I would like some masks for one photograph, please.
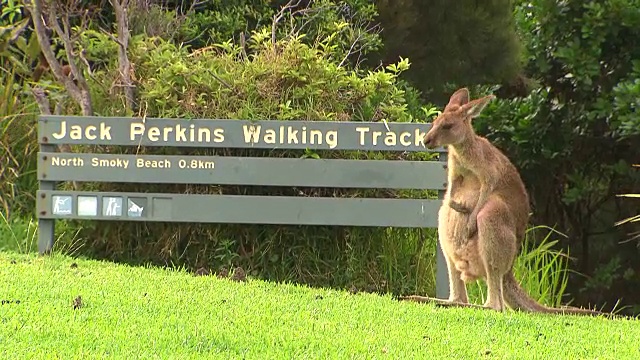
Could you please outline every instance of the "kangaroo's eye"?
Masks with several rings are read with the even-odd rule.
[[[448,130],[452,128],[453,124],[443,124],[442,127],[443,130]]]

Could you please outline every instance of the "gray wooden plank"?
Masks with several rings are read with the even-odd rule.
[[[449,299],[449,277],[446,259],[441,246],[440,241],[436,241],[436,297],[443,299]],[[448,158],[448,153],[439,153],[439,161],[443,162],[447,162]],[[444,199],[446,189],[438,191],[438,199]]]
[[[428,123],[372,122],[297,121],[262,120],[258,121],[221,119],[171,119],[149,118],[68,116],[44,115],[39,117],[39,141],[43,143],[56,144],[82,144],[105,145],[199,147],[218,148],[307,149],[402,151],[414,152],[431,151],[443,151],[445,149],[427,150],[422,143],[422,139],[432,125]]]
[[[40,218],[38,221],[38,250],[40,255],[50,253],[53,248],[55,239],[55,221],[51,219],[46,219]],[[39,189],[44,190],[54,190],[56,186],[56,182],[48,179],[39,179]],[[55,145],[40,145],[40,151],[55,151]]]
[[[66,153],[44,152],[38,154],[38,179],[53,181],[86,181],[109,182],[148,183],[231,184],[240,185],[328,187],[345,188],[383,188],[406,189],[445,189],[447,181],[445,163],[437,161],[365,160],[278,158],[207,156],[128,155],[118,154]]]
[[[389,199],[294,197],[269,196],[212,195],[149,193],[119,193],[42,190],[37,193],[37,209],[38,217],[44,219],[58,219],[67,218],[80,219],[167,222],[222,223],[302,225],[374,226],[387,227],[437,227],[437,214],[442,200],[434,199]],[[65,207],[71,200],[72,208],[68,215],[53,215],[55,196],[70,196],[70,199],[61,199],[59,210],[69,210]],[[109,206],[113,201],[109,198],[121,198],[120,214],[112,211],[112,216],[106,216]],[[85,211],[95,210],[95,216],[78,216],[78,209]],[[77,206],[81,196],[84,202],[95,198],[88,206]],[[127,211],[130,208],[143,211],[131,213],[141,217],[129,216]]]

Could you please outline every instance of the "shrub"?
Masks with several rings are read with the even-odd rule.
[[[0,192],[2,196],[0,200],[0,209],[8,217],[12,214],[20,215],[33,214],[33,207],[35,192],[37,188],[37,180],[35,176],[36,166],[36,154],[38,150],[36,138],[36,120],[37,107],[33,101],[22,93],[23,89],[21,85],[14,82],[14,73],[0,72],[0,80],[3,86],[0,91]]]
[[[413,64],[412,69],[405,74],[406,79],[427,95],[428,100],[444,106],[454,88],[447,88],[448,83],[454,86],[471,86],[477,84],[511,82],[522,67],[521,45],[517,36],[513,13],[514,0],[482,1],[458,0],[455,4],[445,0],[408,1],[378,0],[379,18],[384,28],[382,35],[384,39],[383,61],[394,61],[399,55],[409,57]]]
[[[619,243],[634,224],[626,224],[626,228],[614,226],[615,222],[635,211],[632,204],[622,201],[615,195],[629,192],[640,184],[640,174],[630,166],[639,156],[637,141],[640,118],[637,113],[640,96],[639,66],[640,62],[640,8],[637,0],[612,0],[597,2],[535,0],[518,3],[515,14],[527,54],[526,76],[530,78],[534,88],[527,96],[499,100],[490,105],[475,123],[479,132],[486,135],[509,155],[519,168],[532,196],[535,223],[549,224],[567,233],[568,237],[560,243],[564,246],[570,246],[578,261],[578,270],[588,278],[571,277],[574,285],[587,281],[591,285],[583,292],[592,301],[617,300],[611,298],[610,286],[621,286],[622,274],[636,268],[637,248],[630,244]],[[598,278],[618,280],[599,283],[589,276],[603,271],[609,274]]]
[[[255,31],[247,43],[250,54],[243,57],[243,48],[230,42],[223,43],[197,50],[178,46],[158,38],[138,37],[132,39],[129,58],[135,64],[138,96],[145,116],[172,118],[277,119],[279,120],[356,121],[382,120],[408,122],[417,121],[424,111],[415,105],[415,94],[408,95],[396,82],[398,75],[409,67],[407,59],[376,71],[359,71],[343,66],[330,50],[335,39],[329,36],[312,47],[295,38],[272,43],[270,31]],[[410,292],[433,292],[435,271],[432,260],[435,249],[435,230],[346,228],[301,226],[216,225],[111,223],[107,228],[84,223],[81,235],[88,249],[101,256],[129,261],[182,264],[194,267],[206,266],[216,270],[222,267],[242,266],[256,276],[282,281],[293,281],[322,286],[351,287],[375,291]],[[382,197],[437,196],[436,192],[374,190],[269,188],[263,187],[108,184],[85,184],[85,188],[113,191],[122,191],[289,195],[296,196],[301,190],[308,196],[352,196],[358,194]],[[183,149],[184,154],[200,154],[297,157],[305,155],[305,151],[275,151],[224,149]],[[119,109],[108,93],[101,93],[100,87],[94,86],[97,113],[117,114]],[[398,155],[353,151],[331,152],[318,151],[314,156],[349,158],[382,158]],[[172,150],[160,148],[132,149],[122,148],[123,152],[166,153]],[[93,73],[96,82],[114,75],[108,67],[102,72]],[[104,38],[97,34],[91,34],[93,49],[99,49]],[[431,159],[432,153],[407,154],[406,159]],[[413,114],[409,109],[406,98],[413,100]]]
[[[8,217],[14,213],[18,215],[32,214],[34,196],[37,184],[35,178],[36,159],[35,154],[38,148],[36,143],[35,118],[38,108],[27,92],[28,88],[24,86],[23,81],[30,74],[29,65],[33,58],[34,49],[38,48],[37,40],[26,35],[24,30],[28,20],[23,14],[23,5],[19,2],[1,0],[0,25],[0,183],[0,210]]]

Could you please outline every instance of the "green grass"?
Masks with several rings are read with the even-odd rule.
[[[38,240],[37,238],[38,222],[37,218],[24,218],[15,216],[10,219],[0,210],[0,251],[13,252],[24,254],[37,252]],[[57,225],[57,236],[54,245],[53,251],[59,253],[73,256],[79,251],[82,246],[77,237],[78,230],[66,223],[60,221]]]
[[[128,266],[99,261],[75,259],[57,254],[48,257],[0,251],[0,300],[10,300],[0,306],[0,359],[60,358],[65,359],[115,358],[174,359],[200,358],[245,359],[349,359],[353,358],[426,359],[559,359],[640,359],[640,322],[633,320],[526,314],[514,312],[500,313],[482,310],[437,308],[432,305],[398,302],[387,296],[311,288],[287,284],[276,284],[251,279],[244,283],[208,276],[195,277],[185,271]],[[76,296],[81,296],[83,306],[76,310],[72,305]]]

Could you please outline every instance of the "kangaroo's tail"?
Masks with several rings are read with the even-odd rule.
[[[605,313],[594,310],[573,307],[551,308],[538,303],[525,292],[517,281],[512,271],[509,271],[503,278],[504,289],[503,294],[506,304],[513,309],[522,311],[542,313],[561,314],[592,315],[590,316],[604,315]]]

